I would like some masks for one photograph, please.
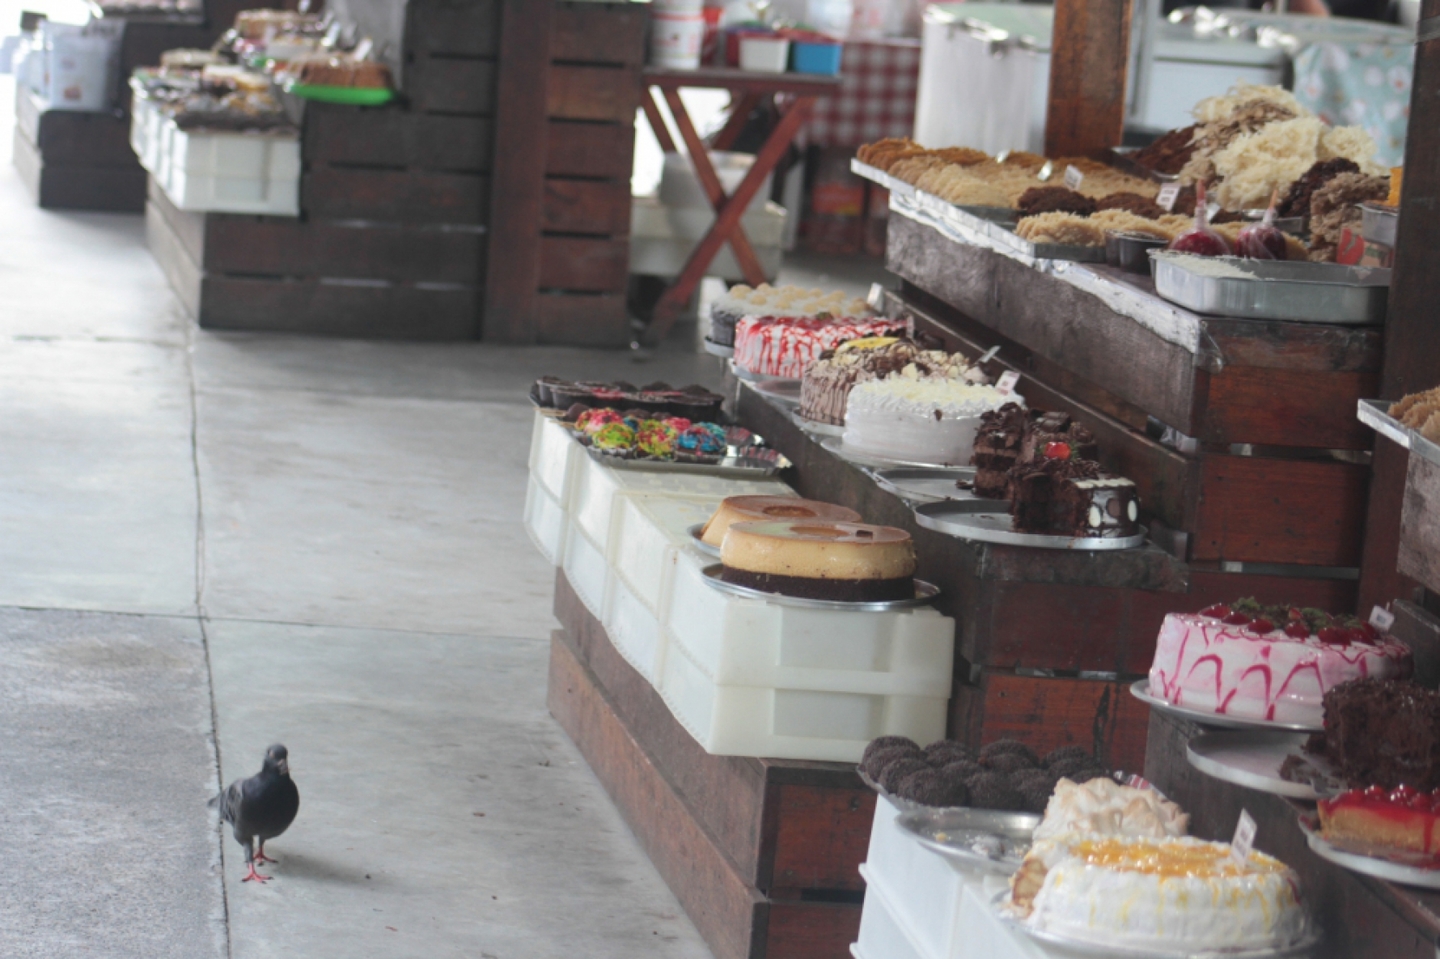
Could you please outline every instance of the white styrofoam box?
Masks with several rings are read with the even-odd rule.
[[[665,206],[654,196],[633,197],[630,241],[632,273],[659,276],[676,276],[681,272],[692,251],[714,222],[715,215],[711,209]],[[786,207],[767,201],[761,208],[751,207],[742,218],[742,225],[767,278],[775,278],[782,264],[788,219]],[[720,250],[708,270],[708,274],[737,282],[744,281],[745,277],[728,244]]]
[[[182,130],[170,119],[161,126],[160,156],[153,173],[177,208],[189,211],[227,212],[284,215],[299,215],[300,143],[297,135]]]
[[[551,565],[560,565],[562,558],[567,519],[563,506],[532,474],[528,481],[524,518],[526,529],[536,547]]]
[[[619,493],[614,500],[614,521],[609,539],[608,560],[617,575],[626,581],[634,595],[656,616],[664,615],[664,599],[669,596],[678,552],[691,548],[690,527],[708,520],[721,500],[720,496],[676,496],[641,493]]]
[[[938,959],[920,951],[895,909],[888,902],[881,887],[872,881],[870,871],[862,863],[860,872],[867,885],[857,942],[851,945],[852,955],[857,959]]]
[[[595,544],[586,534],[572,522],[566,526],[562,565],[568,581],[589,612],[604,624],[606,620],[606,610],[607,586],[610,576],[603,549]]]
[[[574,440],[572,431],[553,417],[547,416],[537,410],[531,442],[529,466],[530,473],[568,510],[572,472],[578,466],[578,460],[586,455],[584,449]]]
[[[881,735],[903,735],[926,742],[943,737],[948,699],[874,695],[859,693],[718,685],[672,638],[665,649],[658,689],[674,716],[710,754],[766,757],[858,763],[868,742]]]
[[[658,195],[662,204],[672,207],[686,207],[713,211],[713,207],[688,155],[680,153],[670,153],[665,155]],[[754,155],[725,151],[710,151],[709,158],[727,196],[734,193],[754,165]],[[746,210],[762,209],[771,194],[773,174],[768,174]]]
[[[702,572],[714,560],[694,552],[676,556],[673,584],[665,624],[672,641],[682,647],[702,672],[720,686],[749,686],[947,700],[951,692],[954,649],[954,621],[927,607],[888,612],[866,612],[801,608],[739,597],[714,589]],[[943,720],[935,737],[943,737]]]
[[[567,506],[572,521],[587,533],[594,543],[609,545],[615,494],[622,492],[637,492],[667,495],[723,497],[746,494],[787,495],[792,491],[776,479],[740,480],[713,476],[612,468],[595,460],[580,447],[575,471],[573,490]]]
[[[658,617],[639,599],[622,578],[613,574],[617,571],[613,566],[608,580],[605,605],[607,612],[606,631],[615,646],[624,658],[653,685],[658,679],[667,647],[666,639]]]

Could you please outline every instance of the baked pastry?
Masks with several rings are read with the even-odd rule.
[[[1299,900],[1299,880],[1293,871],[1276,859],[1255,851],[1238,863],[1230,845],[1185,837],[1160,840],[1075,836],[1036,843],[1012,878],[1008,910],[1028,926],[1074,940],[1128,950],[1184,951],[1198,953],[1227,950],[1253,950],[1289,946],[1302,940],[1308,932],[1308,921]]]
[[[738,367],[756,375],[799,380],[811,364],[825,352],[851,340],[904,333],[908,324],[903,320],[850,318],[838,319],[745,316],[736,326],[734,361]]]
[[[1323,701],[1324,732],[1307,745],[1310,751],[1323,754],[1332,768],[1349,783],[1360,786],[1378,786],[1388,791],[1404,785],[1421,790],[1440,789],[1440,694],[1410,682],[1365,678],[1339,684],[1325,693]]]
[[[1044,448],[1043,455],[1028,463],[1023,462],[1011,471],[1008,488],[1013,528],[1020,532],[1087,538],[1125,538],[1138,533],[1139,503],[1137,487],[1132,480],[1105,472],[1097,462],[1072,456],[1073,451],[1065,442],[1050,442]]]
[[[827,351],[806,370],[801,387],[800,415],[814,421],[838,426],[844,424],[849,394],[856,384],[897,375],[917,379],[936,379],[978,383],[986,382],[984,374],[961,355],[938,350],[925,350],[914,342],[896,337],[873,337],[843,343],[833,351]]]
[[[1392,405],[1389,410],[1389,415],[1397,419],[1405,426],[1419,431],[1424,437],[1432,442],[1440,443],[1440,388],[1405,396],[1402,400]]]
[[[292,62],[286,72],[298,83],[304,85],[386,89],[392,84],[388,67],[378,62],[336,55],[306,58]]]
[[[1086,217],[1097,210],[1096,201],[1082,194],[1062,186],[1049,185],[1045,186],[1032,187],[1019,197],[1016,206],[1021,215],[1026,217],[1044,213],[1055,212],[1070,213]]]
[[[915,551],[909,533],[899,529],[861,524],[807,520],[739,523],[730,526],[721,546],[722,577],[725,581],[764,591],[804,598],[866,602],[914,598]]]
[[[1319,726],[1333,702],[1326,694],[1346,681],[1360,678],[1393,679],[1408,677],[1413,667],[1409,648],[1352,617],[1333,616],[1320,610],[1262,606],[1251,599],[1213,606],[1195,614],[1168,614],[1162,625],[1149,678],[1151,695],[1189,709],[1241,718]]]
[[[703,529],[701,539],[709,545],[720,547],[727,531],[733,524],[774,520],[791,521],[862,522],[861,514],[839,505],[795,497],[764,495],[742,495],[724,498]]]
[[[1183,836],[1188,832],[1189,815],[1153,789],[1122,786],[1107,778],[1097,779],[1080,785],[1062,777],[1058,782],[1045,810],[1044,818],[1034,833],[1034,840],[1041,841],[1071,834],[1079,834],[1161,839]]]
[[[1440,853],[1440,790],[1421,791],[1406,785],[1391,789],[1376,785],[1360,790],[1352,790],[1335,797],[1318,801],[1318,811],[1323,838],[1342,846],[1382,847],[1430,856]]]
[[[788,285],[775,287],[765,284],[753,288],[739,283],[712,304],[710,340],[717,345],[734,346],[737,321],[746,316],[771,316],[797,318],[828,319],[839,317],[870,318],[875,312],[864,299],[850,296],[842,292],[831,292]]]
[[[962,380],[912,378],[904,375],[861,383],[850,392],[845,419],[844,446],[851,451],[904,462],[961,465],[970,463],[981,415],[1015,401],[1015,397],[986,385],[972,384]]]

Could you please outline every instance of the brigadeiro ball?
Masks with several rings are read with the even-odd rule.
[[[970,760],[960,760],[946,764],[941,768],[941,772],[966,783],[975,776],[987,771],[977,763]]]
[[[906,737],[894,736],[885,736],[873,740],[866,748],[859,768],[873,781],[879,781],[880,774],[889,763],[901,758],[924,759],[924,754],[918,745]]]
[[[940,740],[927,745],[924,750],[925,757],[933,766],[942,767],[956,761],[975,759],[975,751],[967,745],[954,740]]]
[[[1096,779],[1108,779],[1112,777],[1110,772],[1098,766],[1092,765],[1078,770],[1073,774],[1067,777],[1078,784],[1083,784]]]
[[[1073,756],[1068,756],[1047,766],[1048,770],[1058,776],[1074,780],[1075,775],[1080,771],[1092,768],[1096,765],[1094,760],[1088,756],[1077,757]]]
[[[969,783],[971,805],[976,807],[1006,811],[1021,811],[1024,807],[1024,798],[1005,775],[993,772],[987,772],[973,778]]]
[[[1088,761],[1092,759],[1091,754],[1082,747],[1075,745],[1061,746],[1044,756],[1043,764],[1048,768],[1062,761],[1078,759]]]
[[[1012,777],[1012,783],[1023,798],[1025,811],[1043,813],[1054,790],[1055,782],[1045,770],[1032,769],[1015,773]]]
[[[900,781],[913,773],[933,768],[922,759],[900,758],[889,762],[881,772],[880,776],[875,781],[889,793],[895,794]]]
[[[979,751],[979,760],[982,765],[991,766],[994,758],[1005,754],[1022,756],[1028,761],[1027,765],[1031,767],[1039,766],[1039,761],[1035,754],[1030,748],[1015,740],[998,740],[987,745]]]
[[[931,768],[907,775],[899,782],[897,796],[929,806],[944,807],[963,805],[968,799],[968,791],[963,782],[957,782],[943,775],[940,770]]]
[[[992,771],[1009,774],[1037,768],[1037,764],[1028,757],[1019,753],[1004,753],[991,757],[983,764]]]

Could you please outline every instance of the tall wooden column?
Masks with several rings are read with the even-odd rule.
[[[1121,143],[1130,45],[1131,0],[1055,0],[1049,95],[1044,152],[1051,157],[1088,156]]]
[[[1394,270],[1384,338],[1383,398],[1393,399],[1440,384],[1440,0],[1424,0],[1417,44]],[[1408,455],[1387,439],[1377,437],[1360,597],[1362,611],[1397,598],[1410,599],[1416,584],[1396,571],[1401,516]]]

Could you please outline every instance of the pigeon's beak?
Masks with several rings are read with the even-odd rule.
[[[283,775],[288,775],[289,773],[288,760],[284,759],[278,760],[277,767],[278,771]]]

